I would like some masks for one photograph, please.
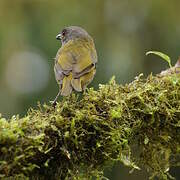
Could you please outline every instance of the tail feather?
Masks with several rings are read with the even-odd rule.
[[[76,91],[80,92],[84,90],[88,84],[92,81],[94,76],[96,72],[96,71],[95,67],[92,67],[90,71],[87,73],[78,78],[74,78],[71,72],[68,76],[64,76],[64,78],[62,82],[62,86],[61,93],[62,96],[69,96],[71,93],[73,88]]]
[[[81,92],[82,91],[81,80],[79,79],[74,79],[74,77],[71,81],[72,86],[76,91]]]
[[[63,80],[61,92],[62,97],[63,96],[67,96],[71,94],[72,90],[71,82],[72,76],[72,74],[68,75],[70,76],[65,76]]]

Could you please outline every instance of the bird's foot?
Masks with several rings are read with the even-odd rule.
[[[55,101],[50,101],[51,104],[53,108],[55,108],[57,104],[58,103],[54,100]]]

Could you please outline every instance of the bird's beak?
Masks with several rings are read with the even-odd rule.
[[[62,40],[62,34],[61,33],[57,35],[56,38],[58,40]]]

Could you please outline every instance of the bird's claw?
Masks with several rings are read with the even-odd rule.
[[[55,108],[57,104],[57,102],[55,101],[50,101],[51,104],[53,108]]]

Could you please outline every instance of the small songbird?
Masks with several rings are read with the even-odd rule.
[[[70,95],[73,89],[74,90],[80,92],[84,90],[85,90],[86,86],[92,81],[96,72],[97,55],[93,39],[92,38],[83,28],[76,26],[71,26],[64,28],[61,33],[56,36],[56,39],[61,41],[62,45],[58,51],[56,55],[54,68],[55,76],[57,82],[59,86],[59,91],[54,101],[53,100],[53,105],[55,105],[59,95],[66,96]]]

